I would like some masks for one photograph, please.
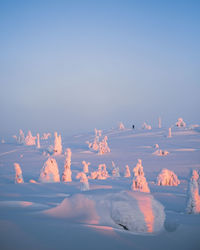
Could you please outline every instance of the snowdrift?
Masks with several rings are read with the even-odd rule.
[[[150,234],[157,233],[163,229],[165,217],[164,207],[149,194],[145,194],[140,192],[126,191],[122,191],[119,193],[110,193],[103,196],[96,194],[95,195],[89,194],[77,194],[65,199],[57,206],[53,208],[41,212],[52,217],[66,219],[73,222],[90,224],[95,225],[99,225],[112,227],[116,229],[120,229],[129,231],[135,234]]]

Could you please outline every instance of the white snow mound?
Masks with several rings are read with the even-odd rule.
[[[164,207],[149,194],[142,193],[130,191],[123,191],[119,193],[110,193],[106,195],[92,195],[78,194],[65,199],[56,207],[50,209],[43,212],[47,215],[59,218],[63,218],[74,221],[79,223],[83,223],[107,226],[120,229],[127,230],[135,234],[149,234],[156,233],[162,230],[163,228],[165,217]]]

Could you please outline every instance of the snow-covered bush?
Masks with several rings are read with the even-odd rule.
[[[35,140],[36,142],[36,137],[34,136],[32,136],[32,134],[30,130],[29,130],[27,135],[25,139],[25,145],[30,146],[34,145],[36,144]]]
[[[128,165],[126,165],[125,168],[124,177],[128,178],[132,176],[131,175],[130,170]]]
[[[119,124],[119,130],[124,130],[125,128],[124,124],[121,122]]]
[[[167,169],[162,169],[161,173],[158,175],[157,180],[157,185],[164,186],[176,186],[180,184],[180,182],[178,178],[174,172]]]
[[[37,134],[37,147],[39,150],[40,146],[40,136],[38,132]]]
[[[62,144],[61,135],[58,135],[56,131],[54,134],[54,150],[53,148],[54,155],[58,155],[62,154]]]
[[[60,179],[58,167],[56,160],[54,158],[50,157],[44,164],[41,170],[39,180],[41,182],[45,182],[43,183],[50,182],[60,182]]]
[[[149,193],[150,191],[148,185],[148,184],[145,177],[144,176],[143,168],[141,159],[138,159],[138,163],[137,163],[135,168],[133,170],[134,176],[132,186],[132,190],[137,190],[142,192],[146,192]]]
[[[157,149],[153,154],[153,155],[162,156],[166,156],[170,153],[166,150]]]
[[[183,120],[183,118],[178,118],[178,122],[177,120],[176,125],[178,127],[186,127],[186,124]]]
[[[142,126],[143,129],[150,130],[152,129],[151,125],[148,125],[145,121]]]
[[[112,160],[112,168],[113,166],[112,175],[114,177],[120,177],[119,168],[118,166],[117,168],[115,164]]]
[[[70,182],[72,181],[71,176],[72,175],[71,170],[71,156],[72,154],[70,148],[67,148],[66,154],[67,152],[67,154],[65,162],[64,169],[62,176],[62,181],[65,182]]]
[[[82,161],[83,167],[83,171],[84,173],[88,173],[89,172],[88,167],[90,164],[90,162]]]
[[[49,133],[43,133],[42,137],[40,138],[43,140],[48,140],[49,137],[51,137],[51,134]]]
[[[23,176],[22,175],[22,171],[19,164],[18,163],[14,163],[15,173],[15,183],[24,183]]]
[[[108,171],[107,173],[106,165],[104,164],[99,164],[98,170],[93,172],[91,172],[90,180],[91,179],[102,179],[100,180],[104,179],[107,179],[109,176]]]
[[[82,185],[81,184],[81,189],[82,191],[86,191],[89,190],[89,186],[88,179],[85,173],[83,172],[79,172],[76,177],[76,179],[80,179],[80,181]]]
[[[197,171],[195,170],[193,170],[192,173],[189,183],[188,188],[188,194],[187,205],[186,212],[190,214],[199,214],[200,212],[200,198],[199,193],[198,180],[199,176]]]

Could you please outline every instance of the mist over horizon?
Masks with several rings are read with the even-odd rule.
[[[21,127],[26,133],[29,129],[34,133],[51,132],[56,131],[67,134],[75,134],[81,132],[91,131],[95,128],[104,129],[116,127],[121,120],[127,128],[135,125],[139,129],[145,121],[154,127],[158,127],[158,117],[162,118],[163,127],[168,127],[175,123],[180,116],[188,124],[200,124],[199,109],[200,105],[199,60],[200,52],[199,48],[200,38],[199,28],[200,18],[199,13],[200,1],[169,1],[165,2],[155,1],[98,1],[20,1],[2,0],[0,4],[0,28],[1,36],[0,47],[1,51],[0,64],[0,112],[1,128],[0,137],[9,136],[17,133]]]

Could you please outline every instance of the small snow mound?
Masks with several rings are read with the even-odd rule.
[[[161,173],[158,175],[157,180],[157,185],[164,186],[177,186],[181,183],[180,182],[178,178],[174,172],[167,169],[162,169]]]

